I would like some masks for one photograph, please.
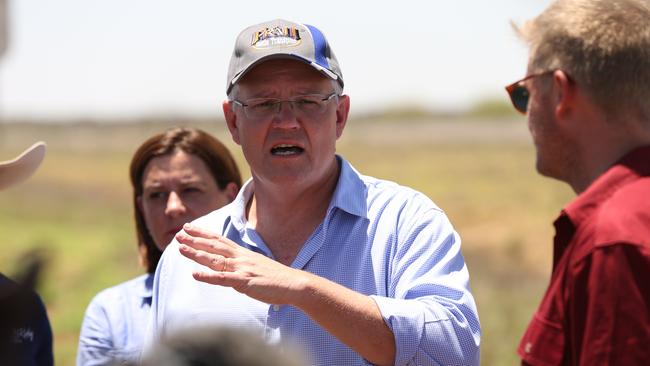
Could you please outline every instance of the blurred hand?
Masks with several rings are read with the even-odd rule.
[[[258,300],[270,304],[293,304],[292,299],[296,299],[308,278],[304,272],[284,265],[263,255],[244,248],[225,237],[190,224],[185,224],[182,231],[175,236],[180,245],[179,250],[182,255],[206,267],[208,271],[194,272],[193,276],[196,280],[216,285],[231,287],[239,292]]]

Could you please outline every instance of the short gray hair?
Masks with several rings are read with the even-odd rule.
[[[566,71],[608,115],[631,115],[644,120],[650,120],[650,2],[646,0],[556,0],[542,14],[521,26],[513,25],[516,31],[530,46],[530,65],[534,72],[558,69]]]

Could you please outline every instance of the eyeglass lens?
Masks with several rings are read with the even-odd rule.
[[[520,84],[514,87],[510,93],[513,104],[518,111],[522,113],[526,113],[529,99],[529,91],[524,85]]]
[[[326,104],[337,95],[333,93],[328,96],[316,95],[306,95],[287,100],[269,99],[252,100],[245,104],[241,104],[244,108],[245,113],[251,118],[264,118],[279,113],[283,103],[288,103],[291,109],[296,113],[303,116],[307,116],[311,117],[323,113],[326,108]]]

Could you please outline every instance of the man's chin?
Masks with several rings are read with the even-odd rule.
[[[555,170],[543,161],[541,161],[538,157],[538,159],[536,163],[536,169],[539,174],[545,177],[546,177],[563,181],[563,180]]]
[[[551,177],[548,168],[544,163],[543,161],[542,161],[538,158],[536,162],[536,171],[541,175],[547,177]]]

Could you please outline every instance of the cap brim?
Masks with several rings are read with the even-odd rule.
[[[244,76],[251,70],[256,66],[266,61],[273,59],[281,59],[283,58],[297,60],[309,65],[329,78],[335,81],[338,81],[338,76],[334,73],[326,68],[322,66],[304,58],[298,55],[289,53],[275,53],[260,58],[245,67],[239,74],[235,75],[228,86],[227,94],[233,86]]]
[[[26,150],[16,158],[12,160],[0,162],[0,190],[4,189],[21,182],[30,177],[38,168],[45,157],[46,145],[44,142],[37,142]]]

